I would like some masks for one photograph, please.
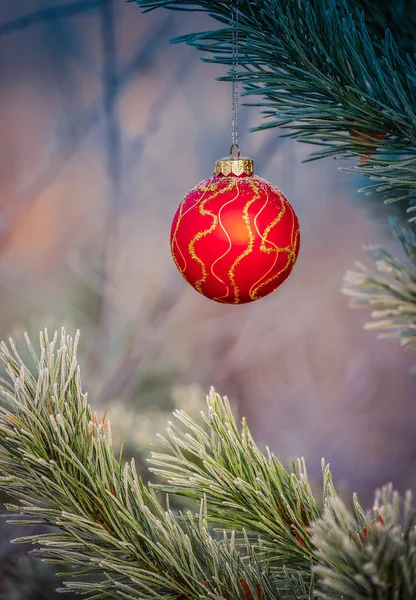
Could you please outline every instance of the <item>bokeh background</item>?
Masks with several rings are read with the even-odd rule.
[[[400,489],[414,486],[415,432],[414,356],[404,353],[395,340],[381,341],[361,328],[369,314],[349,309],[347,298],[340,293],[343,272],[357,261],[367,261],[362,245],[379,243],[395,249],[386,222],[388,211],[380,200],[360,198],[356,191],[364,182],[338,171],[336,161],[302,162],[314,148],[279,137],[279,131],[248,133],[249,128],[262,122],[257,108],[241,108],[241,145],[243,153],[254,158],[257,173],[279,187],[295,207],[301,223],[301,252],[292,276],[276,293],[251,305],[231,307],[208,301],[188,287],[177,272],[169,252],[170,222],[180,200],[194,185],[211,174],[216,159],[227,153],[230,142],[230,88],[214,79],[224,74],[224,68],[202,63],[196,50],[168,44],[174,35],[216,26],[206,15],[162,11],[143,15],[135,4],[117,0],[1,0],[0,15],[0,335],[22,339],[23,330],[35,338],[42,327],[81,329],[84,385],[98,411],[108,410],[116,438],[127,439],[130,450],[144,456],[176,404],[197,414],[204,404],[202,394],[212,385],[232,401],[237,417],[245,415],[259,444],[268,444],[284,463],[302,454],[307,460],[311,478],[319,483],[321,456],[330,462],[339,488],[358,492],[364,504],[370,505],[374,488],[390,480]],[[2,528],[1,535],[7,538],[14,532]],[[4,556],[12,551],[5,541]]]

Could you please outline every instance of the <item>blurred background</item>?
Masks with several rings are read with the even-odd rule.
[[[206,300],[183,282],[169,254],[170,221],[182,197],[199,181],[211,175],[216,159],[227,154],[230,143],[230,85],[214,80],[225,73],[219,66],[202,64],[196,50],[168,44],[173,36],[216,26],[204,15],[163,11],[142,15],[136,5],[119,0],[2,0],[0,12],[0,335],[21,339],[25,330],[36,340],[40,329],[66,327],[71,334],[81,329],[83,384],[98,412],[108,411],[117,440],[128,439],[128,451],[142,457],[142,468],[156,432],[162,430],[175,405],[197,415],[204,405],[203,393],[212,385],[231,400],[237,417],[246,416],[259,445],[268,444],[284,463],[302,454],[307,460],[311,479],[319,484],[321,456],[330,462],[339,489],[358,492],[363,503],[370,507],[374,488],[390,480],[401,490],[415,485],[412,467],[416,454],[413,355],[404,353],[395,341],[377,341],[375,333],[362,331],[367,313],[348,309],[348,299],[340,293],[343,273],[357,261],[367,261],[362,245],[380,243],[397,251],[386,224],[388,211],[379,200],[362,199],[356,191],[364,182],[338,171],[335,161],[301,163],[314,148],[278,137],[277,131],[248,134],[249,128],[262,122],[258,108],[242,108],[240,143],[243,153],[255,159],[256,173],[272,182],[288,197],[300,218],[302,242],[300,255],[293,274],[276,293],[252,305],[226,306]],[[8,540],[16,533],[11,526],[1,526],[0,594],[8,600],[45,598],[49,571],[20,556]]]

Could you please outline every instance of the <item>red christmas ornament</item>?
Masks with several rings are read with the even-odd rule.
[[[173,258],[181,274],[198,292],[215,301],[230,304],[247,303],[262,298],[277,289],[290,274],[298,256],[300,237],[298,219],[292,207],[280,191],[269,183],[253,174],[253,160],[241,157],[238,149],[238,158],[232,157],[232,147],[229,157],[217,161],[214,176],[201,182],[183,199],[174,216],[171,231],[171,249]]]

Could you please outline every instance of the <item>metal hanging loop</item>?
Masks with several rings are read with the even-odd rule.
[[[240,159],[240,148],[238,144],[233,142],[230,148],[230,157],[233,157],[233,151],[235,147],[237,150],[237,158]]]

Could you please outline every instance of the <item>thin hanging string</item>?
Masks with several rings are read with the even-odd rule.
[[[239,44],[238,23],[239,15],[238,10],[239,6],[238,5],[239,0],[230,0],[231,4],[232,43],[232,130],[231,139],[232,143],[231,152],[235,144],[238,149],[238,116],[239,94],[238,71],[238,49],[239,51],[238,42]]]

